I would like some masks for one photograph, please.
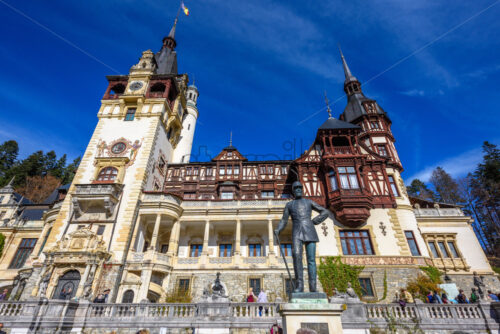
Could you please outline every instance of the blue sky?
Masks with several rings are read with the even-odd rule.
[[[397,148],[405,170],[403,176],[408,180],[415,176],[426,179],[434,167],[440,165],[455,176],[461,176],[473,169],[481,157],[481,144],[485,140],[500,144],[500,121],[498,104],[500,75],[500,21],[500,1],[316,1],[247,1],[185,0],[191,16],[181,16],[176,35],[179,71],[195,78],[200,91],[199,104],[200,115],[192,154],[199,154],[201,159],[216,155],[229,141],[229,132],[233,131],[233,143],[243,154],[265,159],[291,159],[307,149],[314,138],[317,129],[327,117],[323,94],[327,90],[336,117],[341,113],[347,102],[343,94],[343,74],[337,47],[340,43],[354,75],[362,82],[365,95],[377,100],[392,119]],[[66,153],[72,158],[83,154],[97,121],[96,115],[107,84],[105,75],[126,74],[145,49],[159,50],[163,36],[169,31],[178,8],[179,1],[88,0],[84,1],[55,0],[51,2],[0,0],[0,26],[3,32],[0,47],[0,123],[0,141],[14,139],[20,142],[22,156],[37,150],[55,150],[59,155]]]

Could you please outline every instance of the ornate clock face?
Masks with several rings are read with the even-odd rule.
[[[131,83],[129,87],[131,91],[136,91],[142,88],[143,87],[143,83],[140,81],[135,81]]]
[[[126,148],[126,144],[122,142],[118,142],[112,146],[111,150],[113,154],[119,154],[123,152]]]

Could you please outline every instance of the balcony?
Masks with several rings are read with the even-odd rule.
[[[329,197],[328,202],[330,207],[335,214],[336,218],[344,225],[354,228],[356,228],[364,224],[370,215],[370,209],[374,208],[373,200],[373,196],[367,191],[363,189],[339,189],[329,193]]]
[[[72,195],[72,202],[74,207],[75,217],[78,221],[89,220],[99,221],[104,220],[110,220],[114,215],[115,207],[119,200],[123,188],[122,184],[111,183],[109,184],[77,184],[75,191]]]
[[[350,155],[355,154],[350,146],[332,146],[333,154],[338,155]]]

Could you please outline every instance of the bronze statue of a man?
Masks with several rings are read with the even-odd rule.
[[[328,216],[329,211],[311,200],[302,198],[303,191],[302,185],[299,181],[295,181],[292,185],[292,189],[295,199],[287,204],[284,210],[283,215],[278,227],[274,232],[278,235],[286,227],[290,214],[292,218],[292,254],[294,269],[296,287],[294,292],[304,292],[303,265],[302,258],[303,248],[305,244],[309,281],[309,292],[316,292],[316,264],[315,260],[316,248],[316,242],[319,242],[318,236],[314,226],[324,221]],[[312,210],[319,212],[318,216],[311,220],[311,216]]]

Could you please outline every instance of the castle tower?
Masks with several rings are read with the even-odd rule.
[[[187,112],[183,116],[181,136],[173,157],[173,163],[186,163],[190,161],[192,146],[198,114],[197,101],[199,94],[197,87],[195,86],[193,81],[193,84],[188,87],[186,94],[186,101],[187,99],[186,108]]]
[[[356,77],[352,74],[350,69],[341,50],[340,51],[345,77],[344,86],[344,90],[347,95],[348,103],[340,117],[341,120],[355,124],[363,128],[359,137],[360,145],[366,146],[368,150],[387,160],[388,165],[393,166],[401,172],[402,168],[401,163],[394,144],[395,140],[391,131],[391,120],[383,109],[378,104],[375,100],[366,97],[363,93],[361,88],[361,84]]]

